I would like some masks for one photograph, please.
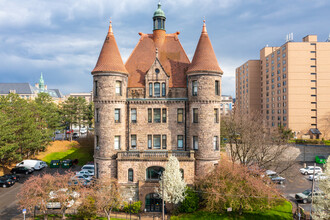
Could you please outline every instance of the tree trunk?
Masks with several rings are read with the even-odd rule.
[[[65,213],[66,209],[64,208],[62,212],[62,219],[66,219]]]

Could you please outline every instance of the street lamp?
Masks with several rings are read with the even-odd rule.
[[[130,220],[131,220],[131,208],[132,198],[129,198],[130,204],[129,202],[130,205],[129,206]]]

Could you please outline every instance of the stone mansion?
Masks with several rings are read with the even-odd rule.
[[[159,179],[168,159],[172,155],[178,158],[183,176],[187,184],[193,184],[195,178],[207,172],[218,163],[220,156],[220,120],[221,78],[223,73],[220,68],[206,29],[205,20],[203,25],[201,35],[191,63],[188,58],[178,38],[179,32],[167,34],[165,30],[166,17],[159,3],[153,17],[153,34],[140,33],[140,40],[124,65],[116,42],[111,23],[97,62],[92,72],[93,78],[93,89],[95,109],[95,145],[94,158],[97,178],[107,175],[116,178],[125,191],[125,199],[142,200],[142,210],[153,212],[161,211],[160,200],[155,191]]]

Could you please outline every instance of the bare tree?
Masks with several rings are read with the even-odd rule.
[[[98,211],[104,212],[106,215],[108,220],[110,220],[110,216],[113,209],[119,208],[120,205],[122,201],[121,200],[121,196],[120,196],[118,183],[116,179],[112,179],[109,177],[104,177],[96,180],[94,188],[95,204],[96,207]]]
[[[224,119],[222,123],[223,129],[223,135],[227,140],[228,144],[227,145],[232,162],[238,162],[244,165],[251,165],[253,164],[266,169],[272,168],[276,170],[280,173],[285,171],[295,163],[294,158],[289,156],[290,146],[286,143],[291,134],[291,131],[282,127],[269,128],[265,126],[261,115],[256,113],[247,115],[243,115],[239,113],[236,113]]]

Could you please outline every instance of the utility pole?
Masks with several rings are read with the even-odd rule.
[[[312,211],[313,201],[314,189],[315,175],[315,171],[316,163],[314,163],[313,175],[312,186],[312,190],[311,194],[312,192],[311,197],[311,206],[310,219],[312,219]]]

